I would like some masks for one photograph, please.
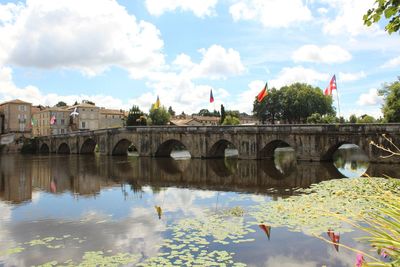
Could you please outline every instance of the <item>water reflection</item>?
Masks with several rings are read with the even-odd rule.
[[[366,173],[368,169],[369,165],[369,161],[368,157],[357,145],[349,144],[345,144],[338,148],[338,149],[333,155],[333,163],[340,173],[346,177],[359,177]]]
[[[210,210],[215,214],[239,205],[245,209],[256,202],[263,203],[272,199],[290,195],[296,187],[306,187],[324,180],[343,177],[332,164],[322,164],[306,162],[292,163],[281,157],[276,161],[248,161],[229,158],[217,160],[174,160],[170,158],[157,159],[130,157],[78,156],[33,156],[9,155],[0,157],[0,265],[11,266],[32,266],[55,260],[61,263],[71,259],[78,264],[84,251],[102,251],[109,256],[119,253],[135,253],[144,258],[162,253],[160,246],[166,238],[171,238],[168,226],[183,218],[205,218]],[[335,249],[301,233],[289,233],[286,229],[263,224],[254,226],[248,238],[256,241],[222,248],[236,253],[235,260],[245,262],[252,266],[323,266],[350,266],[344,259],[353,259],[352,255],[338,254]],[[368,170],[371,175],[380,176],[388,170],[398,172],[400,168],[396,165],[371,165]],[[25,242],[54,237],[60,238],[45,245],[29,246]],[[16,255],[1,254],[8,249],[22,245],[26,250]],[[221,248],[221,244],[209,243],[206,248],[211,251]],[[348,244],[352,236],[347,234],[340,237],[342,243]],[[60,245],[62,249],[51,248]],[[309,251],[317,252],[311,256]]]
[[[230,158],[211,160],[176,160],[169,158],[156,159],[144,158],[89,156],[55,156],[51,157],[41,156],[2,156],[0,166],[0,199],[16,203],[32,200],[32,188],[55,194],[61,194],[68,192],[81,197],[96,196],[104,188],[120,185],[124,185],[123,193],[127,194],[126,184],[135,195],[142,193],[144,186],[150,186],[156,190],[165,187],[174,187],[229,191],[274,195],[291,195],[296,188],[306,188],[312,184],[326,180],[363,174],[367,169],[370,176],[380,176],[400,171],[399,165],[378,165],[365,163],[362,157],[349,155],[349,150],[340,149],[334,165],[329,163],[325,164],[293,161],[291,157],[284,157],[278,156],[274,160],[248,161]]]

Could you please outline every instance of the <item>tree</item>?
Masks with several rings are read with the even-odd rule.
[[[202,116],[212,116],[213,114],[207,109],[201,109],[197,114],[197,115]]]
[[[226,116],[222,124],[223,125],[236,125],[240,124],[240,122],[239,118],[236,117],[231,115],[226,115]]]
[[[173,110],[171,106],[168,108],[168,112],[171,116],[175,116],[176,112]]]
[[[78,105],[78,103],[79,102],[75,101],[74,106]]]
[[[142,125],[146,125],[146,119],[143,113],[139,108],[138,106],[134,105],[133,105],[128,114],[126,122],[126,126],[133,126]]]
[[[357,119],[357,123],[372,123],[376,122],[375,118],[369,115],[365,114],[366,115],[359,116],[361,117]]]
[[[357,116],[355,114],[351,114],[353,115],[350,115],[349,119],[349,123],[357,123]]]
[[[150,110],[149,117],[150,118],[153,125],[167,125],[170,120],[170,115],[167,110],[163,107],[161,107],[156,109],[154,108],[153,108]]]
[[[332,98],[329,96],[324,96],[321,89],[317,87],[313,87],[309,85],[300,83],[296,83],[289,86],[285,86],[278,90],[273,88],[269,91],[267,96],[261,102],[255,101],[253,105],[253,112],[263,123],[268,120],[273,124],[277,120],[281,120],[290,123],[305,123],[310,116],[315,113],[319,113],[321,116],[328,115],[334,115],[335,113],[332,104]]]
[[[64,107],[68,105],[64,102],[62,101],[60,101],[54,106],[59,107]]]
[[[363,17],[364,23],[365,25],[370,26],[374,23],[376,23],[380,21],[383,15],[388,21],[384,29],[390,34],[394,32],[398,32],[400,28],[400,0],[376,0],[375,3],[377,6],[370,9],[367,12]]]
[[[280,119],[281,117],[282,105],[280,101],[282,100],[281,91],[274,88],[271,88],[266,97],[260,102],[257,101],[257,98],[253,104],[253,113],[263,124],[268,120],[271,124],[275,124],[275,121]]]
[[[392,83],[384,85],[384,87],[380,92],[381,96],[382,94],[384,98],[384,104],[382,110],[384,117],[384,121],[389,122],[400,122],[400,77],[397,79],[399,80]]]
[[[83,103],[89,104],[95,106],[95,103],[89,100],[82,100],[82,104]]]
[[[226,116],[225,111],[225,109],[223,105],[221,103],[221,114],[220,123],[221,125],[224,121]]]

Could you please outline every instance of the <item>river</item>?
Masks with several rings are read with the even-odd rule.
[[[128,266],[132,266],[154,257],[164,257],[178,266],[182,264],[182,259],[168,252],[173,248],[187,252],[185,257],[205,257],[230,266],[240,262],[252,266],[354,266],[354,255],[302,233],[289,231],[286,227],[272,228],[267,232],[257,226],[248,226],[236,243],[213,242],[208,235],[201,246],[198,240],[191,244],[195,237],[179,243],[177,238],[183,238],[174,227],[183,227],[181,222],[190,219],[203,221],[204,217],[222,214],[227,211],[235,211],[239,225],[247,220],[246,209],[258,203],[274,201],[294,195],[296,188],[307,188],[312,184],[331,179],[350,179],[366,172],[371,176],[396,175],[400,169],[398,165],[371,165],[364,156],[354,152],[351,147],[338,152],[333,163],[296,162],[290,151],[277,151],[274,160],[249,161],[232,158],[209,160],[186,159],[178,154],[179,160],[129,157],[110,157],[98,155],[79,156],[75,155],[1,155],[0,160],[0,266],[28,266],[44,264],[68,266],[98,262]],[[341,235],[341,242],[360,247],[354,240],[360,233],[355,231]],[[221,223],[214,229],[233,230],[236,226],[227,221]],[[217,221],[213,216],[210,225]]]

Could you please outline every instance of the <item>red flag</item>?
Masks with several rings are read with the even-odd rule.
[[[212,94],[212,90],[211,88],[210,95],[210,103],[213,103],[214,101],[213,92]]]
[[[332,77],[328,86],[325,90],[324,93],[324,95],[332,95],[332,91],[335,90],[337,90],[336,79],[335,75],[332,76],[334,77]]]
[[[266,97],[268,93],[267,92],[267,84],[266,82],[265,86],[257,96],[257,101],[260,102]]]

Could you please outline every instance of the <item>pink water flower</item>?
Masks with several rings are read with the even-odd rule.
[[[362,267],[364,265],[365,261],[365,260],[362,254],[360,253],[358,253],[356,257],[356,265],[354,266],[358,267]]]

